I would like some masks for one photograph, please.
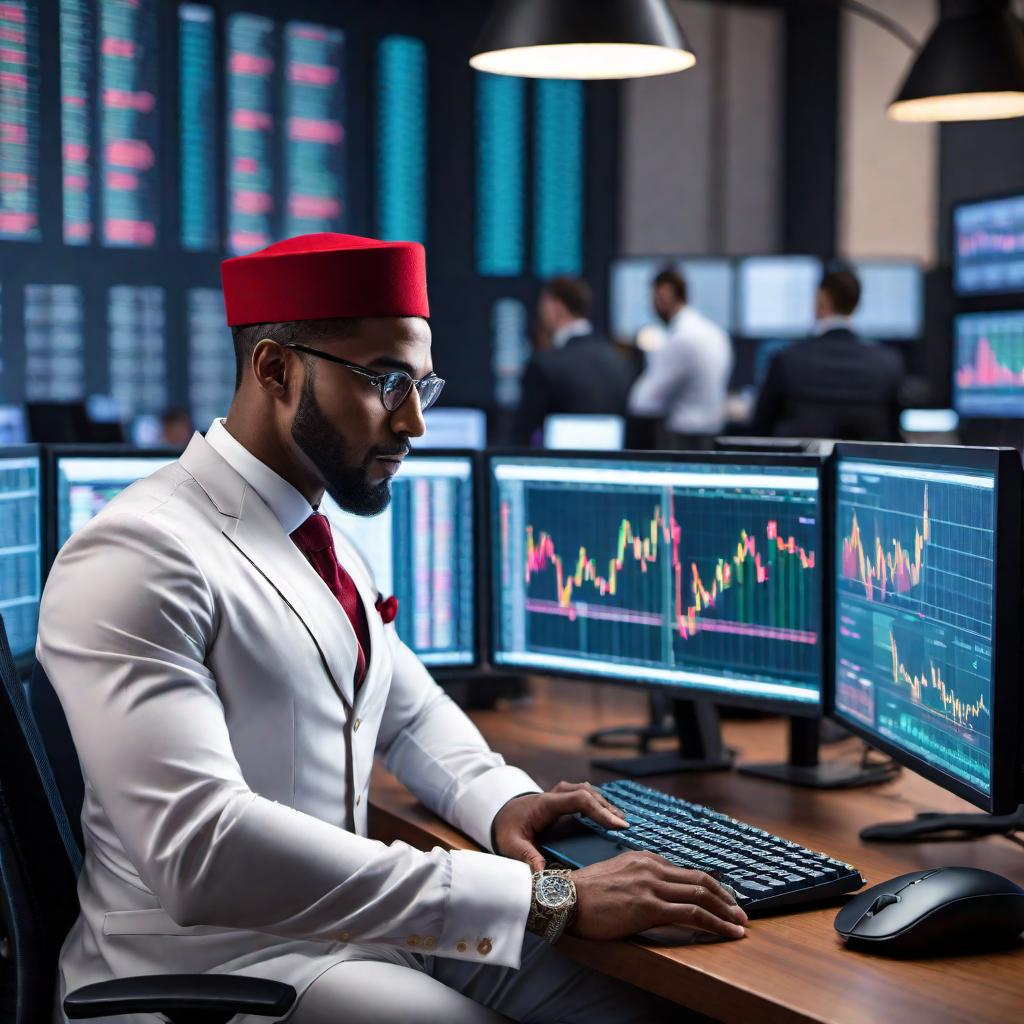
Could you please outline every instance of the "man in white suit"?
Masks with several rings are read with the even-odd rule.
[[[126,490],[62,549],[43,596],[37,653],[65,708],[86,779],[81,914],[62,948],[58,992],[121,975],[232,971],[287,981],[300,992],[291,1020],[303,1023],[659,1020],[665,1008],[647,996],[572,964],[551,947],[565,927],[582,937],[615,938],[657,925],[684,924],[731,938],[743,935],[744,915],[714,880],[641,855],[626,855],[566,876],[546,874],[533,837],[562,815],[579,811],[621,828],[619,814],[591,786],[564,784],[547,793],[495,753],[400,640],[359,554],[315,512],[325,490],[346,510],[369,515],[387,506],[390,480],[444,382],[432,373],[423,251],[420,246],[325,234],[296,238],[223,265],[226,305],[239,359],[238,389],[227,418],[194,438],[179,461]],[[494,853],[420,851],[367,838],[367,790],[375,752],[426,805]]]

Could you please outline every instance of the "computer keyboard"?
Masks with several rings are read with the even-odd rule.
[[[683,800],[626,779],[598,785],[606,797],[623,812],[630,827],[623,830],[608,829],[583,815],[575,820],[614,847],[585,841],[573,843],[571,835],[551,838],[542,844],[550,856],[580,867],[629,850],[651,851],[680,867],[703,870],[734,891],[738,903],[748,915],[841,896],[862,887],[865,880],[853,866],[740,821],[702,805]]]

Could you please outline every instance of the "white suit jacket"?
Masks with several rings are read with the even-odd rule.
[[[61,950],[61,990],[125,975],[213,971],[256,974],[304,987],[331,965],[350,958],[407,960],[411,951],[518,967],[530,897],[530,871],[525,864],[484,853],[417,850],[366,838],[367,791],[375,751],[422,802],[486,847],[494,815],[511,796],[539,789],[525,773],[505,765],[375,610],[376,587],[362,559],[336,534],[338,557],[356,582],[370,625],[370,658],[364,681],[354,699],[355,636],[344,611],[254,489],[197,433],[180,460],[127,489],[64,546],[50,574],[42,600],[37,654],[63,704],[83,767],[85,860],[79,886],[81,914]]]

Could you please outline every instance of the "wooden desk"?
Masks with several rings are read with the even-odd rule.
[[[846,950],[833,929],[836,907],[753,920],[744,941],[663,949],[632,942],[596,943],[566,937],[558,947],[578,961],[731,1024],[807,1022],[929,1024],[940,1022],[1011,1022],[1024,1020],[1024,945],[1007,953],[900,962]],[[909,772],[886,786],[843,792],[816,792],[725,772],[651,779],[659,788],[693,799],[856,865],[871,884],[919,868],[947,865],[981,866],[1024,884],[1024,848],[1008,838],[912,845],[864,844],[857,837],[861,827],[882,820],[902,820],[921,810],[968,811],[971,807]],[[612,688],[536,679],[531,703],[472,715],[491,745],[546,787],[564,779],[598,781],[606,776],[591,769],[581,736],[595,728],[645,719],[644,696]],[[371,806],[371,834],[386,841],[400,839],[420,847],[472,848],[472,842],[434,817],[382,770],[375,776]],[[731,721],[725,725],[726,740],[741,751],[741,760],[784,759],[785,733],[782,721]],[[826,756],[859,757],[860,744],[851,741],[826,751]]]

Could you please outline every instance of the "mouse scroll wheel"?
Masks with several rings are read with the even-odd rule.
[[[877,897],[872,904],[868,912],[869,916],[874,916],[886,908],[901,901],[898,895],[885,893]]]

